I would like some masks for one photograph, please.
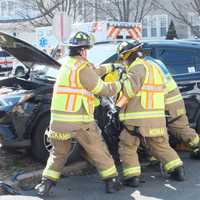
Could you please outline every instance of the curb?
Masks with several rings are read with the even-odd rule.
[[[29,184],[34,185],[38,183],[41,178],[43,170],[43,169],[35,171],[25,173],[17,176],[15,181],[13,181],[9,179],[5,180],[4,182],[12,187],[17,189],[21,188],[28,183]],[[80,161],[73,164],[68,165],[63,168],[62,175],[64,176],[75,175],[79,174],[80,175],[83,170],[87,170],[91,169],[91,166],[85,161]]]

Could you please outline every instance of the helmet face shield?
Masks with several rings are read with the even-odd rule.
[[[124,42],[120,43],[117,49],[118,57],[124,60],[128,59],[129,56],[135,52],[137,52],[137,50],[143,46],[143,43],[136,41],[132,42],[134,43],[128,42]]]

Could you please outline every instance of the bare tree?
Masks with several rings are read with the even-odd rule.
[[[151,10],[153,6],[152,0],[110,0],[98,1],[96,0],[92,1],[86,0],[87,3],[86,3],[88,7],[93,7],[95,10],[95,16],[96,20],[98,15],[102,14],[106,17],[104,18],[108,18],[111,20],[129,22],[127,21],[141,22],[144,16],[148,14]]]
[[[20,15],[22,19],[29,21],[34,26],[50,26],[54,17],[57,12],[64,12],[72,16],[73,16],[74,21],[76,19],[77,13],[78,0],[31,0],[27,0],[25,1],[21,0],[23,4],[23,9],[27,9],[32,11],[31,13],[24,13],[23,10],[18,13],[19,17]],[[35,16],[32,16],[33,10],[35,12]]]
[[[153,5],[154,3],[154,6],[168,13],[172,16],[177,20],[182,23],[190,27],[191,31],[195,36],[200,37],[200,30],[195,27],[195,26],[191,21],[191,20],[188,15],[188,11],[195,14],[198,18],[198,15],[200,18],[200,0],[189,0],[185,3],[176,1],[170,1],[170,7],[167,7],[162,3],[158,0],[154,0]]]

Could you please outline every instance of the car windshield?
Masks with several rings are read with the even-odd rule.
[[[98,66],[110,57],[116,52],[117,44],[118,43],[100,43],[102,44],[97,44],[92,47],[88,52],[88,54],[87,56],[89,61],[95,65]],[[58,73],[58,69],[53,68],[49,66],[41,65],[35,65],[33,68],[33,74],[38,77],[36,78],[47,79],[56,79],[57,73]],[[62,64],[65,62],[67,54],[66,56],[59,59],[58,61],[61,65]]]
[[[87,56],[89,61],[95,65],[97,66],[104,62],[106,60],[114,54],[116,53],[117,45],[117,43],[100,43],[102,44],[97,44],[92,47],[94,48],[92,48],[88,51],[88,55]]]

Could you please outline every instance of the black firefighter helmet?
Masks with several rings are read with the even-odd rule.
[[[92,42],[91,38],[87,33],[79,31],[80,32],[78,32],[73,36],[70,38],[68,45],[69,48],[77,47],[88,48],[88,49],[92,47]]]

